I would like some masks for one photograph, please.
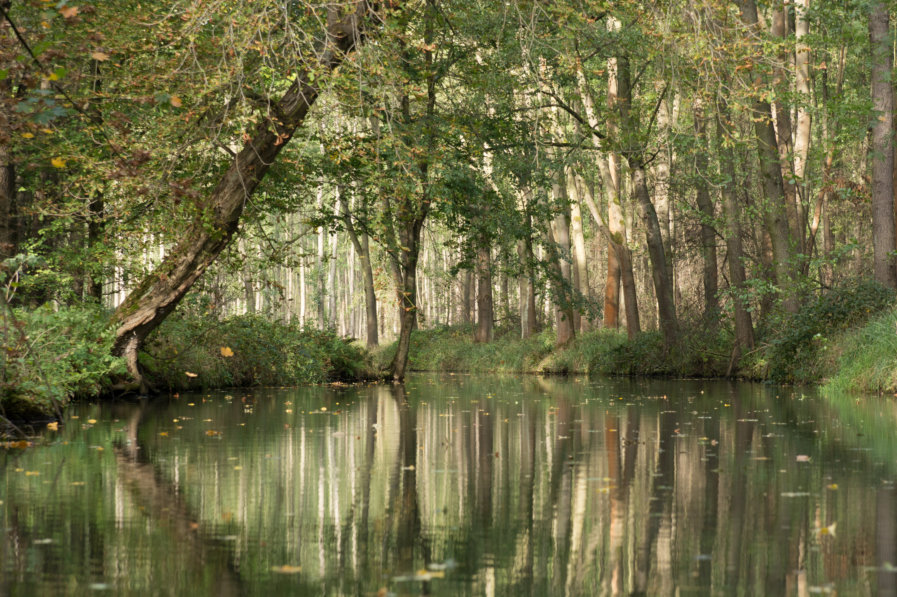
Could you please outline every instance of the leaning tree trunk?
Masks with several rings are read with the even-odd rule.
[[[379,342],[378,333],[378,319],[376,297],[372,267],[370,259],[370,252],[368,235],[362,231],[360,238],[353,224],[347,200],[341,203],[342,209],[342,218],[345,224],[347,233],[358,255],[362,270],[364,284],[366,316],[366,342],[369,347],[377,346]]]
[[[368,1],[362,0],[355,4],[355,11],[339,19],[333,17],[327,25],[326,39],[312,65],[298,73],[293,83],[265,117],[259,122],[206,201],[204,207],[184,232],[181,240],[162,263],[133,290],[111,317],[118,326],[112,353],[126,357],[129,373],[145,388],[145,382],[138,367],[137,354],[147,336],[170,314],[196,281],[228,245],[237,229],[245,204],[282,150],[305,119],[326,78],[321,71],[333,71],[360,42],[363,25],[370,16]]]

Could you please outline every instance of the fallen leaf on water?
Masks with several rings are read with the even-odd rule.
[[[159,436],[164,437],[168,437],[169,433],[164,431],[159,433]]]
[[[810,462],[810,456],[806,455],[797,455],[795,460],[798,462]]]
[[[109,55],[105,53],[100,51],[96,51],[91,54],[91,58],[99,62],[105,61],[109,59]]]
[[[185,370],[185,375],[191,378],[199,377],[198,376],[198,374],[192,372],[186,371]]]
[[[832,484],[827,485],[827,489],[834,491],[839,489],[838,485],[836,483],[832,483]]]
[[[221,431],[213,430],[207,430],[204,435],[211,436],[219,436],[223,433]]]
[[[97,423],[97,420],[95,419],[88,419],[87,423],[92,425]]]
[[[169,99],[170,103],[173,107],[181,107],[182,105],[182,100],[177,96],[171,96],[170,101]]]
[[[25,474],[27,476],[36,476],[40,475],[40,472],[38,471],[26,471]]]
[[[47,423],[47,428],[48,430],[57,431],[58,429],[58,422],[49,422],[51,423]]]
[[[59,10],[60,14],[66,19],[72,18],[76,16],[79,12],[79,6],[67,6]]]
[[[272,572],[283,574],[293,574],[300,573],[302,569],[301,566],[285,565],[280,566],[272,566],[271,569]]]
[[[224,357],[228,358],[234,356],[234,352],[231,348],[227,346],[224,346],[220,348],[220,352],[223,358]]]
[[[63,159],[59,157],[55,157],[51,159],[51,164],[54,168],[61,169],[66,167],[66,160]]]
[[[821,537],[824,536],[830,536],[835,537],[837,522],[834,522],[829,525],[825,527],[815,529],[817,536]]]

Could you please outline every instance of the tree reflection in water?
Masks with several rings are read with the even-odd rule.
[[[540,378],[417,377],[406,384],[262,391],[158,400],[148,405],[80,406],[48,446],[2,453],[3,594],[88,593],[98,586],[123,594],[158,592],[209,594],[516,594],[525,595],[824,594],[895,595],[897,558],[893,411],[870,401],[808,400],[770,388],[722,383],[621,381],[592,383]]]

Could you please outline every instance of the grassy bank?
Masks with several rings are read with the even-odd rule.
[[[470,326],[416,331],[412,337],[410,364],[411,369],[433,371],[575,373],[685,377],[722,377],[727,375],[783,383],[826,383],[830,388],[866,392],[897,391],[897,316],[894,305],[894,293],[872,282],[858,282],[828,292],[806,303],[797,314],[779,316],[757,331],[757,347],[733,362],[734,339],[727,325],[717,328],[683,322],[681,335],[675,346],[665,347],[658,332],[643,332],[631,341],[620,331],[600,330],[581,334],[567,347],[555,350],[553,333],[548,330],[526,340],[518,340],[516,330],[507,330],[492,343],[480,344],[473,342],[473,330]],[[379,359],[383,364],[393,357],[395,346],[389,346],[380,353]]]
[[[207,316],[188,314],[171,316],[152,336],[140,360],[150,382],[156,389],[164,391],[196,390],[205,388],[262,385],[293,385],[362,378],[372,374],[369,356],[363,347],[338,337],[335,333],[310,330],[267,320],[259,316],[240,316],[221,321]],[[37,309],[9,310],[0,320],[0,414],[7,419],[32,420],[56,416],[71,400],[111,393],[127,375],[123,361],[109,355],[114,333],[108,326],[108,313],[94,306],[54,309],[46,305]]]

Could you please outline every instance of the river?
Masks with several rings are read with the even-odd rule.
[[[465,595],[897,595],[897,407],[891,397],[816,396],[811,390],[711,381],[657,381],[417,374],[405,384],[235,390],[157,398],[144,403],[78,404],[67,410],[64,421],[33,447],[0,450],[1,595]]]

